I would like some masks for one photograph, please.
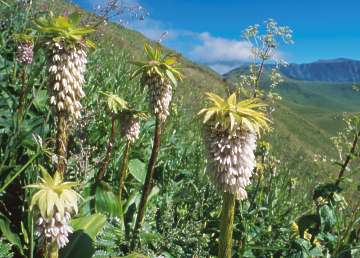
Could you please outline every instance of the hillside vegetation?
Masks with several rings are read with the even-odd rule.
[[[105,23],[101,18],[65,1],[22,1],[0,0],[0,138],[0,257],[59,258],[193,258],[270,257],[303,258],[318,257],[357,257],[359,253],[360,234],[359,227],[360,206],[355,196],[358,190],[357,172],[360,137],[360,121],[357,111],[358,96],[345,84],[329,84],[298,81],[287,79],[276,89],[267,86],[272,80],[266,73],[260,84],[255,83],[253,93],[246,87],[231,88],[238,80],[239,73],[224,78],[207,67],[193,63],[174,51],[149,40],[139,33],[112,23]],[[289,29],[269,19],[266,34],[276,33],[291,38]],[[278,92],[284,98],[280,101],[267,96]],[[343,123],[339,117],[344,112],[352,113]],[[335,145],[329,140],[338,130],[342,132],[334,139]],[[271,39],[268,46],[276,47]],[[317,154],[328,154],[332,159]]]
[[[342,118],[344,113],[355,113],[359,112],[359,108],[360,94],[354,91],[352,83],[321,82],[315,81],[305,81],[289,79],[283,75],[285,80],[279,85],[275,91],[281,95],[282,100],[278,102],[278,109],[274,114],[277,124],[283,131],[283,135],[297,140],[298,144],[308,150],[318,152],[322,149],[332,150],[326,153],[331,155],[334,150],[331,146],[330,137],[334,136],[344,125]],[[239,80],[240,75],[248,73],[247,68],[240,68],[232,71],[224,76],[229,82],[234,83]],[[264,84],[266,84],[267,76],[265,71]]]

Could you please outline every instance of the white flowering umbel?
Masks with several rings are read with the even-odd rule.
[[[121,113],[120,114],[120,120],[121,118],[120,125],[120,132],[122,137],[126,138],[127,141],[134,142],[139,138],[140,130],[140,125],[139,118],[138,118],[131,114],[126,114],[123,112]]]
[[[243,200],[247,198],[247,194],[245,187],[251,183],[250,179],[256,163],[254,152],[256,148],[256,133],[252,132],[252,131],[239,128],[230,134],[226,131],[222,131],[212,128],[207,128],[205,135],[205,144],[207,152],[208,166],[207,171],[212,182],[221,192],[227,192],[235,195],[236,199]]]
[[[32,41],[24,41],[18,43],[16,53],[16,59],[19,63],[24,64],[31,64],[33,60],[33,49],[34,45]]]
[[[74,45],[67,44],[63,42],[49,42],[50,53],[49,58],[49,67],[50,83],[49,87],[50,103],[55,106],[58,112],[64,112],[71,117],[80,118],[82,105],[80,103],[81,98],[85,96],[82,86],[85,82],[84,78],[85,66],[87,61],[85,49],[80,44]]]
[[[163,123],[169,115],[169,111],[170,105],[172,98],[172,87],[170,82],[168,79],[157,76],[144,76],[142,84],[148,86],[148,95],[151,109],[153,113],[159,117]]]
[[[65,212],[63,218],[58,211],[54,216],[48,219],[48,218],[39,217],[35,234],[39,239],[40,244],[44,244],[46,242],[56,242],[58,247],[61,248],[65,246],[69,241],[68,237],[73,231],[73,230],[69,223],[71,216],[69,212]]]

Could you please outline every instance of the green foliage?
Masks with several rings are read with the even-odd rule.
[[[268,124],[269,120],[266,116],[262,111],[266,105],[261,103],[258,99],[248,99],[237,102],[235,93],[232,94],[228,99],[224,100],[219,96],[213,93],[207,93],[208,100],[212,102],[213,106],[203,109],[197,114],[204,115],[203,123],[211,122],[216,128],[219,123],[219,128],[222,130],[227,130],[232,131],[238,127],[244,127],[252,131],[259,133],[260,129],[268,130]]]
[[[143,229],[140,233],[141,246],[136,254],[130,254],[129,241],[136,217],[148,159],[151,152],[154,119],[142,121],[140,139],[132,145],[122,202],[117,200],[118,174],[125,144],[117,129],[110,163],[102,182],[95,182],[94,178],[106,152],[111,124],[99,92],[108,92],[127,100],[129,108],[148,111],[148,104],[137,79],[130,79],[137,70],[130,63],[141,57],[145,40],[140,34],[110,24],[101,28],[91,36],[99,47],[91,53],[87,67],[83,116],[77,125],[70,125],[68,171],[64,180],[81,182],[74,189],[84,198],[79,206],[79,215],[71,220],[75,231],[68,246],[60,252],[63,257],[180,257],[216,257],[221,199],[204,174],[206,163],[196,114],[203,104],[203,94],[210,91],[222,96],[227,91],[221,77],[205,68],[180,57],[175,58],[171,51],[162,48],[162,52],[169,52],[167,64],[161,67],[172,71],[174,61],[181,60],[185,80],[179,83],[174,96],[173,115],[166,124],[162,137],[162,143],[155,172],[155,186],[148,203]],[[345,124],[349,126],[335,142],[337,147],[332,147],[329,135],[342,124],[332,126],[330,118],[336,112],[357,110],[358,100],[353,92],[348,93],[345,86],[286,81],[273,92],[280,92],[284,99],[274,114],[274,132],[265,138],[270,142],[260,143],[257,151],[258,161],[252,185],[248,188],[249,200],[236,204],[234,228],[233,255],[237,257],[357,257],[359,242],[358,224],[360,213],[356,197],[358,162],[358,146],[353,154],[339,186],[334,188],[334,174],[345,159],[338,158],[324,168],[313,162],[313,151],[340,150],[345,158],[358,127],[353,120]],[[24,33],[32,24],[33,17],[43,17],[42,1],[36,1],[36,7],[27,12],[14,3],[0,7],[0,14],[9,24],[0,34],[0,156],[1,213],[0,228],[3,238],[0,242],[0,257],[12,257],[12,252],[25,257],[33,257],[37,251],[33,213],[28,210],[34,191],[23,186],[39,182],[39,164],[51,172],[54,165],[53,153],[55,132],[55,120],[47,102],[44,50],[36,46],[34,62],[30,67],[20,66],[15,59],[16,46],[13,35]],[[62,36],[66,37],[73,30],[64,28],[79,21],[77,15],[56,21],[50,26],[63,26]],[[65,7],[72,13],[75,7],[57,1],[53,12],[61,16]],[[124,102],[114,98],[112,111],[123,110]],[[147,50],[150,59],[160,57],[155,47]],[[158,63],[142,63],[144,69],[157,67]],[[160,69],[161,74],[171,80],[171,75]],[[319,130],[330,124],[333,128],[328,131]],[[258,95],[267,101],[267,92]],[[23,105],[23,112],[16,112]],[[291,229],[296,224],[297,230]]]
[[[5,242],[4,239],[1,238],[0,241],[0,257],[13,257],[14,253],[11,250],[11,245]]]
[[[133,159],[131,160],[130,160],[128,165],[129,167],[129,173],[137,180],[141,183],[143,184],[145,180],[146,174],[146,168],[144,163],[137,159]]]
[[[87,27],[78,27],[81,18],[79,13],[74,12],[68,16],[48,17],[41,17],[35,20],[36,28],[37,31],[45,35],[50,38],[56,42],[63,40],[68,40],[75,43],[83,40],[84,36],[95,31],[93,28]],[[90,47],[95,47],[94,43],[90,40],[86,40],[85,43]]]
[[[61,250],[60,257],[65,258],[77,258],[75,257],[91,258],[95,251],[94,245],[93,240],[94,242],[96,236],[103,227],[106,221],[106,217],[101,214],[95,214],[87,216],[81,217],[71,220],[71,224],[75,231],[70,240],[70,244]]]
[[[13,245],[17,247],[19,250],[22,255],[23,253],[23,248],[21,244],[20,237],[11,230],[11,223],[9,219],[2,215],[1,214],[0,221],[0,230],[2,234],[3,237]],[[7,252],[8,245],[5,244],[3,239],[1,239],[1,249],[4,248],[3,252]],[[11,249],[10,247],[10,249],[9,252]],[[2,252],[1,250],[0,253]]]
[[[144,48],[146,59],[146,61],[140,62],[133,62],[138,68],[134,72],[132,76],[135,77],[139,75],[139,74],[143,74],[150,77],[155,75],[161,78],[167,78],[175,87],[177,84],[177,80],[182,80],[182,75],[179,70],[174,67],[177,65],[179,57],[171,53],[163,56],[161,45],[159,43],[156,47],[152,47],[149,43],[144,43]]]
[[[122,217],[122,207],[120,202],[118,198],[111,189],[109,185],[107,189],[104,185],[100,183],[97,187],[96,190],[95,198],[96,200],[96,204],[95,208],[97,212],[102,212],[110,216],[115,217]]]
[[[81,217],[71,220],[71,224],[75,231],[80,230],[87,234],[94,241],[97,234],[102,228],[105,223],[106,219],[107,218],[103,215],[98,213],[92,215]]]
[[[109,111],[114,114],[119,114],[117,113],[124,109],[127,108],[127,103],[125,100],[118,96],[110,93],[108,92],[102,92],[100,91],[99,93],[107,98],[107,106]]]

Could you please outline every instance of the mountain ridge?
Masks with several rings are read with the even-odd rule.
[[[341,58],[329,59],[322,59],[309,63],[303,63],[299,64],[295,63],[290,63],[289,65],[280,67],[280,72],[286,77],[290,79],[304,81],[313,81],[333,83],[353,83],[360,82],[360,60],[353,59],[340,57]],[[231,74],[235,72],[240,72],[244,70],[249,65],[243,64],[223,75],[226,78]],[[269,70],[276,66],[273,64],[266,64],[264,69]]]

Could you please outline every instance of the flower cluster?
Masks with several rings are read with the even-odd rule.
[[[132,114],[128,114],[124,112],[123,111],[120,115],[121,122],[120,125],[120,130],[121,136],[126,138],[128,141],[133,142],[139,138],[140,130],[140,125],[139,118],[136,117]]]
[[[79,197],[78,193],[71,188],[77,185],[77,182],[64,182],[60,173],[57,170],[52,178],[46,169],[40,166],[40,169],[42,173],[42,177],[39,183],[27,185],[26,187],[38,189],[32,197],[30,208],[36,207],[39,214],[37,225],[37,230],[36,235],[39,237],[42,244],[52,242],[56,243],[59,248],[64,247],[69,242],[68,235],[72,233],[72,229],[68,224],[71,218],[70,213],[74,212],[76,214],[78,210],[77,202]]]
[[[68,224],[71,218],[70,212],[65,212],[63,218],[59,212],[56,212],[53,217],[49,219],[41,217],[40,216],[37,222],[36,236],[39,237],[41,243],[45,243],[45,241],[56,242],[59,248],[64,247],[69,241],[68,237],[73,231],[72,227]]]
[[[33,42],[29,41],[23,41],[18,43],[16,54],[16,59],[19,63],[24,64],[31,64],[33,60],[33,49],[34,45]]]
[[[61,112],[63,111],[67,113],[67,114],[76,118],[80,118],[81,114],[80,112],[82,107],[80,103],[80,99],[85,96],[82,86],[85,81],[84,78],[85,66],[87,61],[84,49],[80,46],[68,45],[62,42],[57,43],[49,42],[50,52],[49,62],[50,84],[50,103],[56,107],[57,111]]]
[[[237,199],[242,200],[247,198],[247,194],[245,187],[250,184],[250,179],[256,163],[254,152],[256,148],[256,133],[240,127],[231,134],[227,131],[220,131],[207,126],[205,138],[205,143],[209,163],[207,168],[210,178],[216,187],[221,191],[231,193],[235,195]]]
[[[169,109],[170,103],[172,99],[172,87],[170,81],[163,77],[157,76],[146,76],[143,81],[143,85],[147,85],[149,89],[149,97],[151,108],[155,115],[159,116],[160,119],[163,123],[169,115]]]

